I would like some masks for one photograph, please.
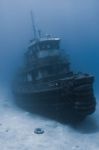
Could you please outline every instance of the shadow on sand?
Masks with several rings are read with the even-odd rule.
[[[64,115],[54,112],[49,112],[48,110],[44,110],[43,108],[43,110],[37,109],[32,106],[29,105],[29,106],[22,103],[16,103],[18,107],[19,107],[25,111],[30,112],[32,114],[36,114],[47,118],[52,119],[61,123],[65,125],[69,125],[72,128],[78,132],[82,133],[83,134],[89,134],[99,132],[99,126],[97,121],[94,117],[92,114],[92,116],[88,116],[88,117],[81,121],[80,119],[80,121],[76,118],[77,119],[71,118],[70,114],[65,115],[63,114]]]
[[[81,122],[73,124],[71,124],[71,127],[76,130],[76,131],[81,133],[84,134],[88,134],[95,133],[99,132],[99,125],[97,121],[94,117],[95,116],[88,116],[86,119]]]

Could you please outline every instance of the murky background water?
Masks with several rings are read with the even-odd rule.
[[[4,150],[29,150],[33,149],[42,150],[47,149],[56,150],[54,149],[61,150],[67,149],[74,150],[98,150],[99,145],[98,141],[99,137],[99,109],[98,105],[95,113],[89,117],[83,122],[79,124],[74,125],[69,123],[63,124],[58,121],[53,120],[39,116],[21,109],[15,105],[11,90],[9,86],[17,68],[22,64],[23,58],[23,54],[26,50],[27,45],[29,40],[33,38],[32,26],[30,14],[30,11],[33,10],[36,24],[37,28],[42,30],[43,35],[47,33],[57,36],[62,38],[62,47],[70,56],[71,61],[73,70],[86,72],[91,73],[95,75],[96,81],[94,86],[95,90],[95,94],[97,97],[97,102],[98,104],[99,75],[99,71],[98,67],[99,61],[99,41],[98,43],[99,35],[99,16],[98,18],[99,10],[98,8],[99,4],[98,0],[74,0],[56,0],[52,1],[46,0],[30,0],[26,1],[22,0],[21,1],[17,0],[1,0],[0,3],[0,86],[0,147]],[[40,127],[44,129],[45,133],[41,135],[34,134],[34,128]]]

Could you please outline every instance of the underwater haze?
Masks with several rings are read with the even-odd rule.
[[[18,66],[20,65],[23,58],[23,55],[26,50],[27,46],[29,42],[33,37],[33,32],[30,13],[32,9],[34,14],[35,22],[37,28],[42,30],[43,35],[47,33],[61,38],[62,42],[61,44],[63,49],[70,55],[72,69],[76,71],[81,71],[90,73],[94,74],[96,79],[95,86],[96,91],[98,91],[99,85],[99,71],[98,67],[99,63],[99,1],[95,0],[52,0],[30,0],[26,1],[22,0],[1,0],[0,3],[0,60],[0,71],[1,81],[5,80],[5,82],[13,77],[13,74]]]
[[[99,95],[98,93],[99,87],[99,0],[0,0],[0,150],[53,150],[99,150],[99,103],[98,99]],[[31,10],[33,11],[35,23],[36,28],[42,30],[42,35],[50,34],[57,37],[61,38],[61,46],[63,51],[70,55],[70,59],[71,65],[72,70],[76,72],[78,71],[93,74],[95,77],[95,82],[94,86],[95,90],[95,95],[97,98],[97,107],[95,113],[87,117],[84,121],[77,124],[72,124],[68,122],[64,123],[37,115],[37,114],[30,113],[30,111],[23,109],[17,106],[11,91],[12,89],[8,87],[15,75],[18,68],[20,68],[24,61],[24,54],[31,39],[33,39],[33,30],[31,18]],[[34,132],[36,128],[40,128],[44,130],[44,134],[40,135],[35,134]]]

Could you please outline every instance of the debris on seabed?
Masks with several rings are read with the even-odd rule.
[[[34,131],[35,134],[43,134],[44,132],[45,131],[41,128],[36,128]]]
[[[72,150],[81,150],[79,145],[75,145],[77,146],[72,147]]]

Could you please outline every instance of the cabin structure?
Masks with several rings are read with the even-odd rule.
[[[38,39],[33,41],[29,44],[27,52],[25,53],[26,65],[27,66],[26,68],[27,80],[31,81],[35,81],[34,82],[39,80],[43,81],[47,81],[51,79],[53,80],[57,78],[59,78],[65,75],[65,74],[70,72],[70,64],[68,60],[68,58],[64,57],[61,52],[60,43],[60,38],[54,38],[50,36],[46,36],[48,37]]]

